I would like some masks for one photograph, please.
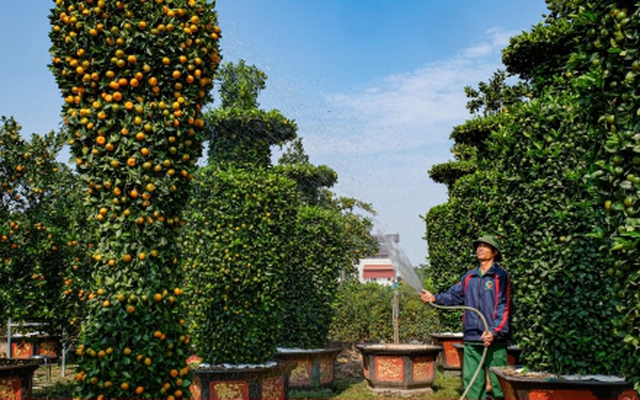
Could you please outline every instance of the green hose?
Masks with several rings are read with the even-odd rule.
[[[483,352],[480,362],[473,376],[465,390],[461,396],[459,400],[464,400],[468,393],[470,389],[473,385],[484,365],[488,349],[485,345]],[[478,310],[472,307],[466,306],[444,306],[429,302],[428,304],[436,308],[445,309],[457,309],[470,310],[476,312],[480,317],[485,327],[485,331],[489,331],[489,326],[487,321],[483,314]]]

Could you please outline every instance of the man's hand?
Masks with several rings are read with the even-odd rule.
[[[494,334],[488,331],[485,331],[482,335],[481,337],[484,345],[486,347],[490,346],[494,339]]]
[[[427,290],[423,290],[419,295],[421,299],[424,303],[428,303],[435,302],[436,300],[434,295],[428,291]]]

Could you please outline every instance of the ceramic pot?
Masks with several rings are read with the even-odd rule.
[[[311,389],[316,389],[320,387],[332,387],[335,378],[334,367],[336,356],[341,352],[342,348],[301,349],[283,348],[279,348],[275,356],[276,359],[293,363],[295,364],[295,368],[291,372],[289,378],[289,387],[302,390]]]
[[[388,393],[404,395],[414,395],[433,392],[431,386],[436,376],[436,362],[438,354],[443,350],[442,346],[418,344],[357,344],[356,346],[363,355],[363,374],[369,385],[370,390],[375,393]]]
[[[507,361],[508,365],[520,365],[520,356],[523,350],[517,346],[513,345],[507,347]],[[454,342],[453,346],[456,350],[458,352],[458,356],[460,360],[460,364],[461,368],[463,367],[464,355],[464,343],[460,344]]]
[[[0,359],[0,399],[22,400],[31,398],[31,393],[33,382],[33,376],[35,371],[41,364],[41,360],[27,360],[5,359]]]
[[[296,365],[292,363],[281,361],[272,365],[258,366],[245,366],[214,367],[204,368],[198,367],[193,370],[193,382],[190,388],[193,400],[220,400],[232,398],[238,400],[257,400],[261,399],[278,400],[284,400],[288,398],[288,381],[290,373]]]
[[[606,381],[591,379],[571,379],[562,376],[558,377],[546,374],[520,374],[516,372],[517,366],[509,366],[507,367],[491,367],[490,370],[498,376],[506,400],[532,400],[536,399],[557,400],[577,399],[586,400],[609,400],[614,399],[623,400],[638,400],[638,397],[631,384],[623,380],[611,381]]]
[[[430,333],[431,336],[435,345],[443,347],[443,352],[441,352],[438,358],[438,362],[445,371],[461,371],[461,359],[459,356],[458,351],[453,345],[463,343],[463,333]]]

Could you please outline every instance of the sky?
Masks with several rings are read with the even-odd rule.
[[[399,233],[399,246],[413,265],[425,264],[427,260],[426,228],[423,218],[431,207],[447,201],[446,187],[431,180],[427,173],[432,166],[452,159],[450,131],[471,116],[465,108],[464,86],[477,87],[479,82],[487,81],[497,69],[502,69],[501,52],[512,37],[542,21],[547,7],[542,0],[217,0],[216,5],[222,36],[220,44],[223,62],[243,60],[265,72],[269,78],[258,100],[263,110],[278,109],[287,118],[295,120],[305,150],[313,164],[329,166],[338,173],[338,184],[331,189],[338,195],[355,198],[371,204],[376,211],[374,233]],[[6,0],[0,15],[0,115],[14,117],[23,128],[24,137],[60,129],[62,98],[49,69],[49,14],[53,0]],[[62,153],[62,161],[67,162],[69,155]]]

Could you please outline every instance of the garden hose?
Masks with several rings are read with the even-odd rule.
[[[486,357],[488,350],[488,346],[485,346],[482,355],[480,362],[473,376],[462,395],[461,394],[460,400],[464,400],[466,397],[470,389],[479,375],[480,372],[483,368]],[[444,306],[429,302],[431,306],[436,308],[449,310],[452,309],[457,309],[470,310],[476,312],[480,317],[485,327],[485,331],[489,331],[489,326],[487,321],[483,314],[477,309],[472,307],[466,306]]]

